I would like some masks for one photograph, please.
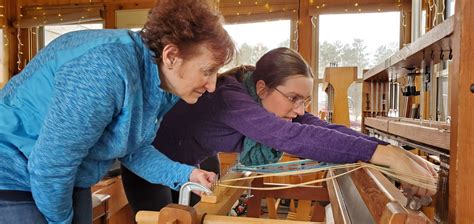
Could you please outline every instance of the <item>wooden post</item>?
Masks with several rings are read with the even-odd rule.
[[[17,60],[16,55],[17,57],[17,47],[18,43],[16,35],[17,34],[17,30],[13,27],[13,22],[17,20],[17,8],[19,7],[17,1],[5,1],[6,22],[5,33],[7,35],[8,41],[9,42],[7,47],[8,49],[6,53],[7,53],[9,58],[8,61],[8,71],[9,77],[10,77],[18,72],[17,69],[17,63],[16,65]]]
[[[450,83],[452,86],[451,106],[452,120],[450,153],[449,190],[449,223],[470,223],[474,222],[474,214],[473,210],[474,202],[474,194],[472,194],[472,187],[474,183],[474,170],[471,165],[474,164],[474,140],[473,136],[474,130],[474,93],[471,93],[470,87],[474,82],[474,35],[472,32],[472,26],[474,23],[474,1],[466,0],[456,1],[455,21],[453,47],[453,52],[454,56],[453,67]]]
[[[357,67],[327,67],[325,70],[324,79],[324,83],[330,84],[334,89],[334,103],[333,107],[334,109],[332,123],[344,125],[350,127],[349,109],[348,102],[348,96],[347,98],[348,89],[353,82],[357,80]]]
[[[309,14],[309,1],[307,0],[299,0],[299,7],[298,28],[297,26],[298,32],[298,51],[309,64],[312,60],[311,54],[312,38],[311,18]]]
[[[298,51],[310,66],[314,69],[317,63],[315,60],[315,55],[314,44],[319,45],[314,42],[318,40],[313,37],[313,31],[311,19],[311,15],[309,13],[310,4],[308,0],[299,0],[299,11],[297,20],[298,40]],[[318,80],[317,69],[316,72],[316,77],[314,77],[315,81],[314,82],[313,93],[315,93],[313,97],[315,100],[309,108],[306,108],[311,112],[317,115],[318,111],[313,111],[317,109],[317,102]]]

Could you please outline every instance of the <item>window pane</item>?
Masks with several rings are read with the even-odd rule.
[[[362,73],[363,69],[369,69],[381,63],[399,49],[400,27],[400,12],[384,12],[382,13],[339,14],[335,15],[320,15],[319,40],[319,78],[323,78],[325,68],[333,64],[337,66],[358,66],[358,79],[362,78]],[[353,83],[347,93],[351,128],[360,130],[361,114],[362,90],[361,83]],[[323,112],[328,112],[327,95],[321,91],[319,93],[323,95],[319,100],[319,110]]]
[[[104,24],[100,23],[95,23],[93,24],[84,24],[64,25],[57,25],[45,26],[44,29],[44,47],[48,44],[53,40],[58,37],[66,33],[74,31],[92,29],[102,29]]]
[[[361,117],[362,107],[362,83],[358,83],[354,82],[349,88],[347,93],[348,95],[348,102],[350,126],[353,130],[361,131],[361,123],[362,115]]]
[[[279,47],[290,47],[291,24],[291,20],[279,20],[281,21],[276,21],[252,23],[229,25],[225,25],[225,28],[236,43],[239,53],[234,61],[221,70],[224,71],[237,65],[246,64],[255,65],[255,64],[261,56],[270,50]]]
[[[358,66],[359,71],[358,75],[361,79],[363,69],[370,68],[382,62],[392,54],[399,48],[400,18],[399,12],[386,12],[382,13],[341,14],[333,15],[320,15],[319,62],[319,78],[323,77],[324,68],[329,66],[331,63],[335,63],[339,66]]]

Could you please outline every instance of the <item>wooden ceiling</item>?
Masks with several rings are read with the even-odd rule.
[[[242,20],[246,20],[245,17],[257,17],[270,19],[287,18],[291,18],[296,17],[300,6],[300,2],[306,0],[208,0],[219,6],[222,13],[229,21]],[[383,11],[398,11],[402,7],[409,7],[411,4],[411,0],[307,0],[308,9],[311,14],[344,13],[372,12]],[[152,7],[156,0],[135,0],[131,1],[125,0],[18,0],[18,6],[26,7],[31,6],[40,6],[45,7],[63,5],[78,5],[93,4],[118,5],[122,8]]]

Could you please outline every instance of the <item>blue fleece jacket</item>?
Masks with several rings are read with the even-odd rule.
[[[73,217],[72,202],[72,187],[89,187],[98,182],[117,158],[129,169],[150,182],[169,186],[175,190],[188,179],[193,168],[170,160],[151,145],[163,116],[177,101],[177,97],[161,89],[157,66],[154,61],[152,52],[145,46],[139,34],[125,30],[96,30],[69,33],[58,38],[39,53],[20,74],[14,77],[0,92],[0,190],[10,190],[31,191],[36,205],[50,223],[70,223]]]

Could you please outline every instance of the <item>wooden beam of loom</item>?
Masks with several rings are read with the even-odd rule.
[[[136,216],[136,220],[138,224],[197,224],[201,223],[206,224],[318,224],[318,222],[306,222],[285,220],[271,219],[266,219],[242,217],[238,217],[214,215],[210,215],[203,213],[197,213],[195,209],[192,207],[181,205],[174,204],[170,204],[159,212],[143,211],[138,212]]]
[[[208,195],[201,197],[201,201],[194,206],[194,207],[198,213],[205,213],[213,215],[227,215],[230,210],[232,206],[241,196],[244,189],[227,188],[225,187],[217,186],[213,191],[213,195]],[[234,179],[237,178],[256,175],[257,174],[246,172],[248,173],[235,172],[229,173],[222,178],[222,180]],[[247,180],[232,181],[226,184],[237,186],[250,186],[252,180],[251,179]]]
[[[407,119],[379,117],[375,118],[367,118],[363,121],[365,126],[374,128],[383,132],[408,139],[421,143],[432,146],[444,149],[449,150],[450,146],[450,131],[449,133],[450,126],[443,122],[434,122],[426,121],[420,122],[418,119],[417,122],[411,121]]]
[[[335,223],[388,223],[392,224],[405,223],[432,223],[423,213],[408,210],[403,206],[407,201],[406,197],[391,183],[379,172],[368,168],[363,168],[353,172],[348,176],[344,176],[328,181],[328,187],[329,195],[334,216]],[[327,172],[329,176],[333,176],[341,172],[339,171],[331,170]]]
[[[272,211],[275,204],[272,199],[278,198],[279,199],[295,199],[299,200],[296,214],[287,215],[297,220],[324,221],[324,208],[317,205],[320,202],[324,202],[329,201],[328,191],[327,191],[326,187],[320,186],[303,186],[299,187],[295,187],[290,189],[270,190],[252,190],[253,197],[250,198],[247,203],[248,207],[246,216],[258,218],[261,213],[261,200],[266,197],[267,201],[267,206],[269,209],[268,215],[276,214],[276,208]],[[274,187],[274,184],[263,183],[263,178],[257,178],[252,183],[252,187]],[[311,209],[313,210],[313,214],[307,217]],[[313,201],[316,202],[314,206],[311,205]],[[301,208],[301,212],[297,211]],[[308,204],[305,206],[302,204]]]

